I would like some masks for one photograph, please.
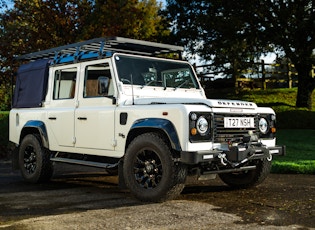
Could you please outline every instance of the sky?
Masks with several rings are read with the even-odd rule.
[[[6,0],[5,2],[6,2],[9,8],[12,7],[13,7],[13,2],[11,1]]]
[[[157,0],[157,2],[162,2],[163,6],[167,5],[166,4],[166,0]]]

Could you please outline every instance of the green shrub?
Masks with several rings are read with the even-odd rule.
[[[10,109],[11,105],[11,88],[10,84],[1,84],[0,87],[0,111],[8,111]]]
[[[0,158],[7,157],[7,149],[9,141],[9,112],[4,112],[0,111],[0,148]]]
[[[291,110],[287,111],[277,112],[277,127],[283,129],[315,129],[315,113],[314,111],[300,110]]]

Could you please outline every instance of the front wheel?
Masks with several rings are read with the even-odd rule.
[[[257,169],[234,173],[229,173],[219,174],[220,179],[229,186],[237,188],[247,188],[255,186],[263,182],[269,174],[271,169],[272,163],[266,159],[262,159],[264,160],[257,160],[253,161],[250,165],[255,165]]]
[[[184,187],[187,171],[185,167],[179,163],[174,163],[170,148],[158,134],[154,133],[145,133],[135,138],[130,144],[126,152],[125,159],[124,157],[123,172],[124,178],[126,185],[137,199],[147,202],[159,202],[174,198],[180,194]]]
[[[49,151],[42,146],[38,136],[31,134],[27,134],[23,139],[19,148],[19,166],[22,175],[25,180],[32,183],[38,183],[48,181],[51,177],[53,173],[53,165],[50,159]]]

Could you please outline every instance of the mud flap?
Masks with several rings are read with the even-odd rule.
[[[16,146],[12,152],[11,159],[12,164],[12,168],[13,170],[17,170],[21,169],[19,167],[19,158],[18,160],[19,152],[19,148],[17,147]]]
[[[127,189],[127,188],[124,177],[123,172],[123,160],[120,160],[118,164],[118,185],[120,189]]]

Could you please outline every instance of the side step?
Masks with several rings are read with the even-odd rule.
[[[118,167],[118,163],[111,164],[107,163],[95,162],[91,161],[87,161],[75,159],[64,158],[60,157],[54,157],[50,159],[51,161],[65,163],[81,165],[95,167],[107,169],[113,169],[117,167]]]
[[[256,166],[245,166],[243,167],[231,169],[220,170],[214,171],[208,171],[201,173],[205,175],[208,174],[215,174],[224,173],[239,172],[243,171],[252,170],[256,169]]]

